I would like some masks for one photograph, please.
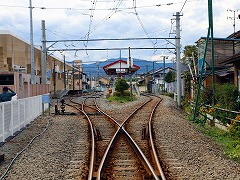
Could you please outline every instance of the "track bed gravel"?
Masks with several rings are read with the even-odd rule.
[[[8,141],[0,147],[0,153],[5,153],[5,161],[0,166],[0,171],[1,175],[5,171],[11,160],[34,136],[42,131],[50,119],[51,123],[46,132],[37,138],[30,147],[19,156],[7,174],[5,179],[85,179],[87,172],[88,156],[89,152],[87,122],[82,116],[59,116],[51,115],[49,116],[41,116],[33,122],[14,138]],[[159,156],[164,157],[165,170],[168,170],[168,179],[225,179],[240,179],[240,165],[232,161],[225,158],[223,154],[223,150],[202,134],[196,130],[194,126],[184,118],[184,113],[178,109],[175,102],[169,97],[162,96],[163,101],[157,110],[153,122],[155,138]],[[147,99],[141,96],[138,100],[130,103],[119,103],[109,102],[102,98],[98,99],[99,106],[104,110],[108,111],[111,116],[117,119],[125,119],[134,108]],[[69,175],[73,166],[80,171],[75,176]],[[74,161],[81,162],[81,166],[75,167]],[[76,155],[76,151],[79,151],[80,148],[82,156]],[[121,109],[124,113],[119,113]]]

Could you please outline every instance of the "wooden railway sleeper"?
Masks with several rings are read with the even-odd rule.
[[[94,136],[96,140],[98,139],[97,132],[97,128],[93,125]]]
[[[145,125],[142,129],[142,140],[146,140],[149,136],[149,132],[148,125],[146,128]]]
[[[140,139],[145,140],[146,140],[146,127],[143,127],[142,130],[142,138]]]
[[[102,139],[101,133],[100,133],[99,129],[96,129],[97,137],[97,141],[101,141]]]

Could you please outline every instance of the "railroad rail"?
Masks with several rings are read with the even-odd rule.
[[[152,96],[147,96],[148,100],[135,109],[124,121],[120,123],[98,107],[97,103],[96,96],[90,96],[85,98],[82,102],[78,102],[71,100],[72,104],[67,104],[77,109],[86,116],[90,124],[91,144],[91,153],[89,167],[88,179],[103,179],[127,177],[130,179],[165,179],[165,177],[158,159],[154,144],[151,121],[154,115],[154,112],[156,108],[161,101],[161,98]],[[141,115],[141,111],[144,111],[145,115],[147,115],[144,119],[139,121],[140,125],[135,126],[137,121]],[[134,127],[136,131],[133,130]]]

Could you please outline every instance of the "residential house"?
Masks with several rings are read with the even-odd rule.
[[[42,84],[41,75],[42,75],[41,68],[41,52],[42,52],[40,47],[34,47],[34,74],[35,84],[31,84],[30,80],[31,78],[31,71],[30,44],[26,41],[19,37],[13,34],[9,31],[0,31],[0,92],[2,87],[7,85],[18,93],[18,98],[23,98],[51,92],[64,89],[64,74],[72,69],[72,66],[66,63],[64,64],[63,60],[57,58],[52,55],[47,55],[47,84]],[[67,80],[71,81],[69,73],[67,73]],[[68,90],[71,86],[67,86]]]
[[[233,74],[233,81],[231,81],[232,84],[233,82],[235,86],[238,87],[239,92],[240,90],[240,31],[239,31],[229,35],[231,36],[227,37],[236,40],[234,41],[233,50],[233,54],[230,56],[226,58],[220,62],[221,64],[227,66],[231,66]]]
[[[225,38],[213,38],[214,48],[214,67],[216,83],[223,83],[230,82],[228,83],[234,82],[234,72],[231,63],[223,63],[228,59],[231,57],[236,57],[236,54],[239,53],[239,45],[240,39],[235,38],[238,36],[230,35],[229,37]],[[207,86],[211,86],[212,84],[212,52],[211,40],[210,38],[207,45],[206,58],[206,63],[204,67],[203,68],[204,72],[203,73],[203,83],[205,87]],[[198,68],[200,74],[202,67],[202,66],[207,39],[206,37],[202,37],[196,42],[198,49]],[[240,32],[236,33],[234,34],[240,34],[238,33]]]

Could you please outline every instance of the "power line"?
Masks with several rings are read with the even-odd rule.
[[[110,38],[94,39],[87,39],[89,40],[84,39],[72,40],[74,39],[70,40],[54,40],[44,41],[49,43],[56,42],[64,42],[68,41],[69,42],[84,41],[122,41],[129,40],[127,41],[134,40],[150,40],[148,39],[153,40],[158,40],[173,39],[177,39],[175,38],[168,37],[166,38],[153,37],[151,38],[152,37],[149,37],[145,38]]]
[[[48,49],[48,51],[61,51],[59,52],[68,51],[87,51],[85,50],[90,51],[103,51],[108,50],[106,51],[113,50],[127,50],[130,48],[128,47],[123,47],[125,48],[119,47],[121,48],[117,47],[119,48],[71,48],[67,49],[69,48],[52,49]],[[131,50],[147,50],[162,49],[175,49],[175,47],[173,48],[157,47],[135,47],[137,48],[131,47]]]
[[[114,14],[115,14],[117,9],[118,9],[121,4],[123,0],[119,0],[119,1],[116,6],[117,7],[113,8],[115,10],[113,10],[108,14],[106,14],[108,15],[104,17],[102,21],[101,21],[95,26],[94,27],[91,31],[89,28],[88,36],[98,28],[106,21],[112,17],[113,15]]]
[[[182,11],[185,5],[188,0],[185,0],[185,1],[179,13],[181,14]]]
[[[136,0],[133,0],[133,6],[135,13],[136,16],[143,30],[148,38],[149,38],[149,35],[141,20],[138,13],[136,9]],[[154,48],[155,44],[149,39],[150,42],[153,46]]]
[[[52,7],[36,6],[31,7],[34,9],[49,10],[65,10],[82,11],[93,10],[92,8],[80,8],[64,7],[65,8],[59,7]],[[137,9],[144,8],[160,7],[165,6],[169,6],[183,3],[181,2],[174,2],[172,3],[167,3],[157,4],[141,6],[136,7]],[[112,8],[97,8],[99,9],[94,8],[94,12],[95,11],[104,11],[108,10],[110,11],[119,9],[120,10],[130,10],[135,8],[133,7],[123,7],[121,8],[116,8],[118,9]],[[15,8],[29,8],[28,6],[12,5],[0,4],[0,7]],[[111,1],[98,1],[99,3],[102,2],[113,2]],[[198,0],[190,0],[192,1],[187,1],[189,2],[200,1]],[[123,1],[127,1],[125,0],[120,0]],[[85,0],[88,1],[90,0]]]

